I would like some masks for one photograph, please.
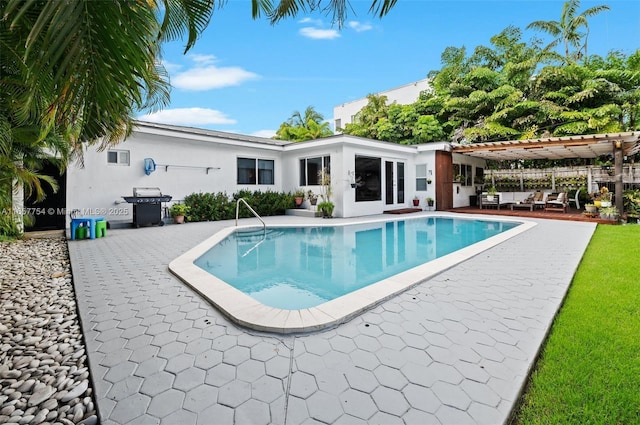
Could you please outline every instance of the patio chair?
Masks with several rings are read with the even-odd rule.
[[[547,192],[543,192],[539,190],[535,192],[534,191],[533,198],[534,208],[545,208],[545,205],[549,195],[551,195]]]
[[[499,211],[500,207],[500,194],[496,194],[491,196],[486,193],[482,193],[480,196],[480,209],[492,207],[496,207]]]
[[[574,204],[576,209],[580,210],[580,198],[581,188],[578,188],[575,193],[575,198],[573,199],[569,199],[568,201],[570,207],[572,203]]]
[[[551,211],[567,213],[568,209],[568,196],[566,192],[561,192],[552,200],[553,196],[549,196],[545,204],[545,211]]]

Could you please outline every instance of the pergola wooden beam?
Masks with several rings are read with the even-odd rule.
[[[622,132],[620,133],[586,135],[532,139],[474,143],[470,144],[452,144],[452,152],[492,160],[550,159],[560,159],[579,158],[588,159],[606,155],[613,154],[615,175],[615,204],[619,211],[623,212],[623,182],[622,178],[624,156],[630,156],[636,154],[640,149],[640,132]]]

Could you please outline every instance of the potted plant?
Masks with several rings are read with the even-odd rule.
[[[315,194],[310,190],[307,193],[307,198],[309,201],[310,205],[315,206],[317,203],[317,195]]]
[[[492,202],[495,200],[495,195],[497,194],[497,190],[495,186],[490,186],[487,191],[487,201]]]
[[[597,205],[589,203],[591,204],[585,204],[585,211],[588,213],[595,213],[597,208],[596,207],[596,206]]]
[[[171,206],[169,211],[174,220],[175,224],[180,224],[184,223],[185,215],[190,211],[190,207],[184,204],[180,204],[176,203]]]
[[[419,205],[419,199],[417,195],[415,197],[414,195],[413,201],[413,205],[414,207],[418,207]]]
[[[300,207],[301,206],[303,201],[304,201],[305,193],[302,189],[296,189],[293,194],[295,201],[295,205],[296,207]]]
[[[318,204],[318,209],[323,212],[322,213],[323,218],[331,218],[332,216],[335,205],[330,201],[323,201]]]
[[[611,220],[616,220],[618,217],[618,211],[616,207],[614,206],[610,206],[608,207],[602,207],[600,211],[600,217],[604,219]]]
[[[426,200],[427,204],[429,207],[433,207],[434,205],[434,199],[431,197],[427,197]]]
[[[612,198],[610,193],[606,186],[603,186],[600,190],[600,192],[599,199],[601,203],[601,207],[605,208],[606,207],[611,207],[612,204],[611,201]]]

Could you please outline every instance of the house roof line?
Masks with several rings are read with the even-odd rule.
[[[284,146],[295,142],[283,140],[279,140],[256,136],[247,135],[200,128],[194,127],[173,125],[147,122],[143,121],[134,121],[134,128],[141,130],[145,128],[154,129],[173,131],[177,132],[218,138],[245,142],[256,143],[279,146]]]

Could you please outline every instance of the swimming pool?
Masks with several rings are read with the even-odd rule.
[[[343,322],[376,304],[419,283],[453,265],[531,227],[532,223],[509,220],[472,219],[447,216],[429,217],[370,221],[356,224],[294,227],[290,226],[270,227],[266,229],[251,227],[225,229],[172,262],[170,270],[208,299],[232,320],[255,329],[282,332],[295,332],[319,329]]]
[[[347,226],[278,228],[237,230],[211,248],[194,262],[197,266],[267,306],[288,310],[295,310],[314,307],[467,246],[520,225],[514,222],[498,222],[482,220],[464,220],[447,217],[432,217],[421,219],[401,220],[382,223],[370,223]]]

